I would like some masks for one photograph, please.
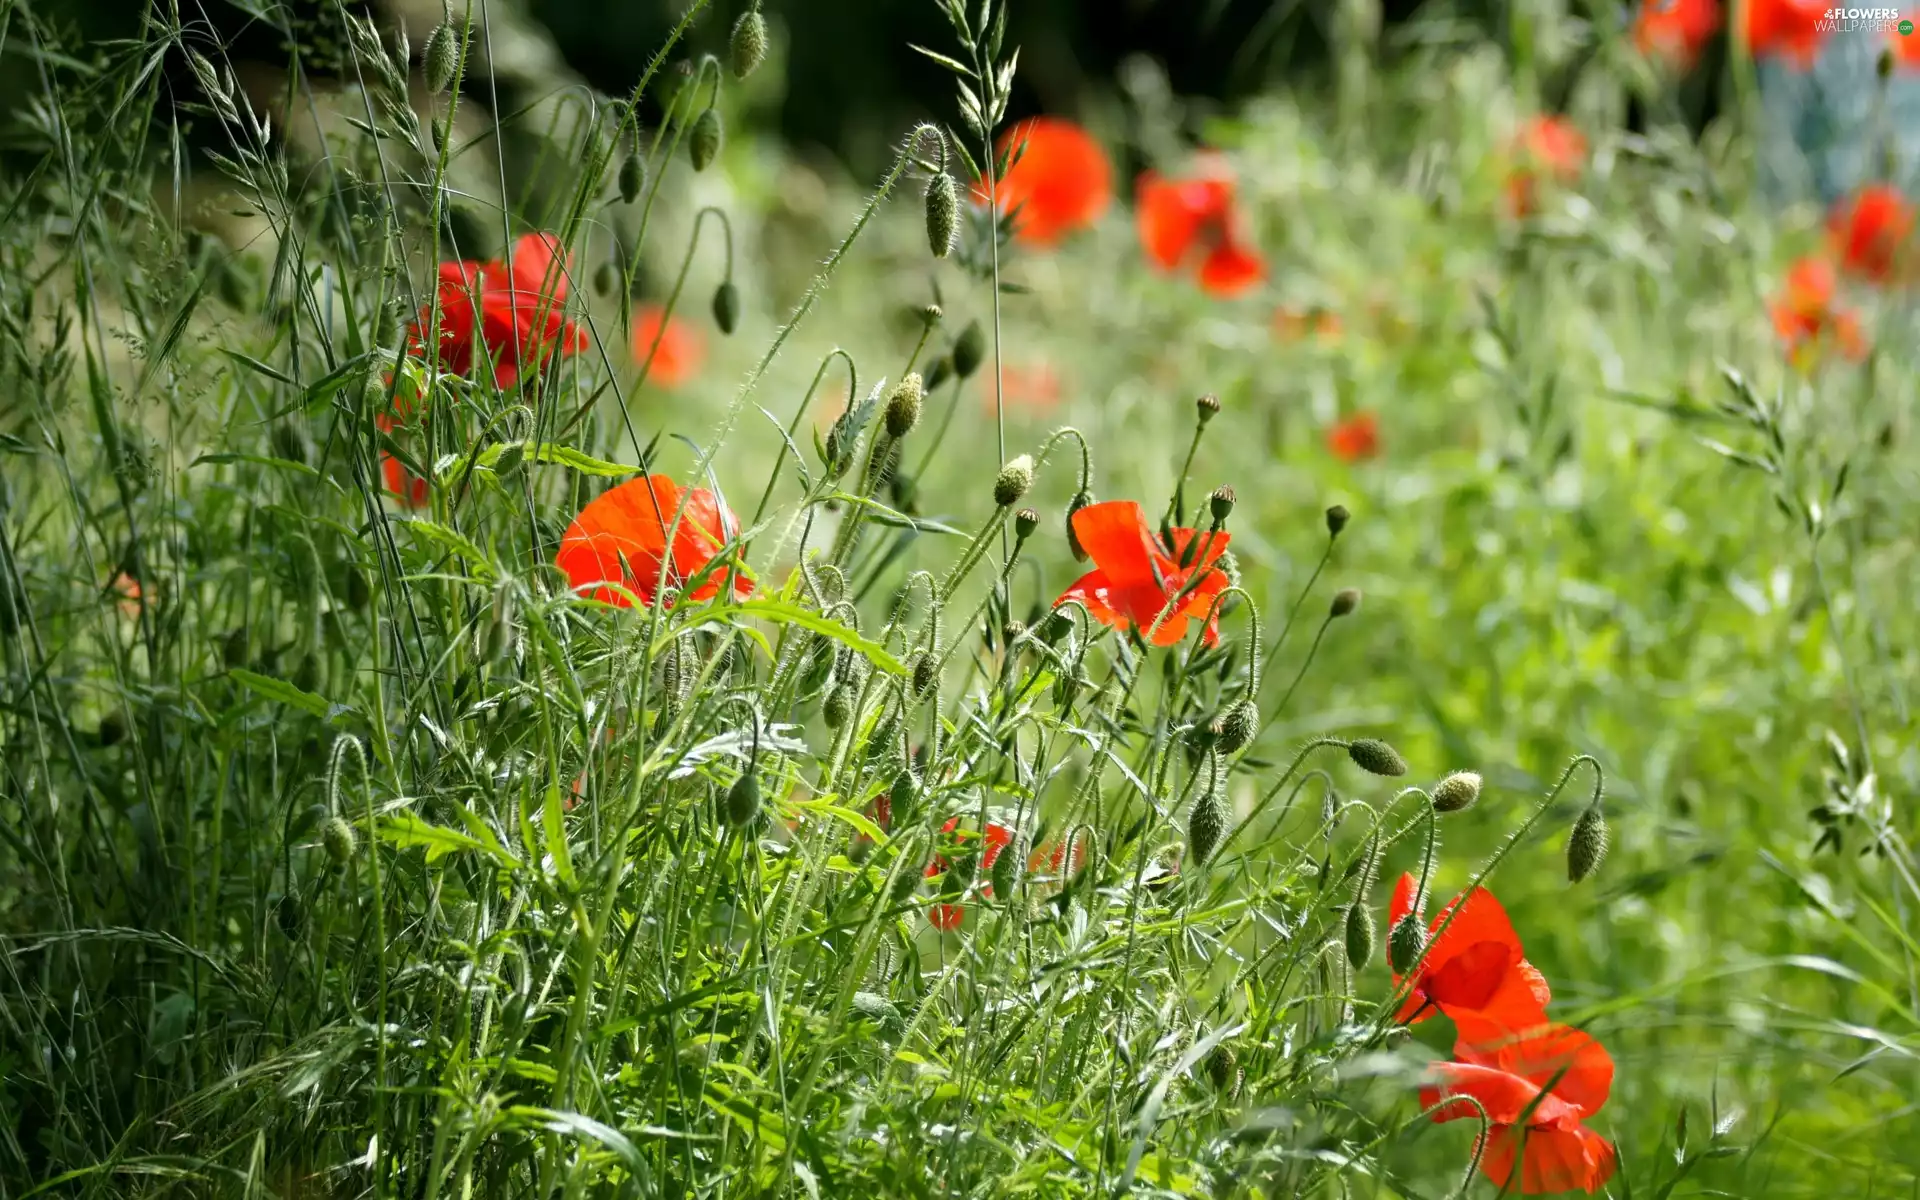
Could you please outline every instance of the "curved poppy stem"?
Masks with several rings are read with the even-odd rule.
[[[1244,599],[1250,610],[1249,620],[1251,644],[1256,652],[1249,658],[1249,684],[1244,694],[1245,700],[1257,699],[1260,667],[1258,656],[1261,632],[1261,620],[1257,603],[1248,591],[1238,584],[1233,584],[1217,595],[1210,606],[1205,623],[1215,620],[1219,615],[1227,596],[1237,594]]]
[[[1300,749],[1285,771],[1249,813],[1228,832],[1215,853],[1216,860],[1224,853],[1238,835],[1261,813],[1298,769],[1308,754],[1318,749],[1332,746],[1346,749],[1350,744],[1347,740],[1335,737],[1320,737],[1310,741]]]

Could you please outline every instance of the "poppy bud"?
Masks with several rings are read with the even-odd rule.
[[[1568,875],[1570,882],[1577,884],[1582,882],[1596,871],[1607,853],[1609,842],[1608,826],[1597,802],[1588,807],[1577,820],[1568,841],[1567,850]]]
[[[1239,752],[1252,742],[1258,731],[1259,713],[1253,699],[1247,698],[1240,701],[1230,707],[1215,724],[1215,743],[1220,753],[1230,756]]]
[[[1348,747],[1350,760],[1372,774],[1388,777],[1404,776],[1408,768],[1401,756],[1388,744],[1377,739],[1364,738],[1354,740]]]
[[[622,202],[630,205],[637,199],[645,184],[645,164],[637,148],[630,148],[623,160],[618,173],[618,188]]]
[[[612,294],[618,279],[617,271],[612,261],[604,261],[597,267],[592,278],[592,283],[595,293],[603,298]]]
[[[823,706],[823,717],[829,728],[837,729],[844,725],[851,715],[854,698],[852,685],[849,680],[838,685],[829,693]]]
[[[1002,467],[995,480],[993,492],[995,503],[1001,508],[1009,507],[1018,501],[1032,486],[1034,479],[1034,465],[1030,456],[1020,455]]]
[[[1205,1061],[1205,1069],[1209,1082],[1215,1091],[1230,1101],[1237,1097],[1243,1078],[1243,1073],[1237,1062],[1237,1055],[1230,1045],[1222,1042],[1210,1052]]]
[[[919,309],[919,314],[923,322],[930,327],[937,325],[944,319],[944,309],[938,304],[930,303]]]
[[[280,897],[275,909],[276,923],[284,936],[291,941],[298,941],[305,929],[305,912],[299,897],[293,893],[288,893]]]
[[[322,843],[326,852],[335,864],[344,866],[354,858],[357,850],[357,836],[353,827],[345,818],[335,815],[328,819],[322,828]]]
[[[737,326],[740,309],[740,298],[738,289],[730,279],[722,282],[717,288],[712,300],[712,312],[716,325],[724,335],[731,335]]]
[[[1330,606],[1330,617],[1336,619],[1350,615],[1359,607],[1363,594],[1358,588],[1345,588],[1335,593]]]
[[[951,176],[942,169],[929,182],[925,196],[925,218],[930,249],[936,258],[946,258],[951,252],[957,227],[958,213],[957,193]]]
[[[920,868],[909,866],[902,869],[893,886],[890,897],[891,903],[902,904],[911,896],[923,877],[923,872]]]
[[[734,26],[729,47],[729,59],[731,71],[736,79],[744,80],[756,70],[764,60],[767,47],[767,25],[757,6],[741,16]]]
[[[439,118],[435,117],[430,122],[431,143],[436,153],[444,152],[448,144],[448,130],[446,124]]]
[[[224,640],[222,646],[222,657],[224,665],[230,669],[245,666],[248,661],[249,642],[247,629],[243,626],[230,632]]]
[[[716,109],[709,107],[700,114],[690,132],[688,145],[690,162],[696,171],[704,171],[715,159],[721,148],[723,137],[722,119]]]
[[[921,375],[917,372],[909,372],[897,383],[888,396],[884,412],[885,429],[889,437],[896,439],[903,438],[916,426],[921,414],[924,387]]]
[[[1001,848],[990,871],[989,877],[995,899],[1003,903],[1011,903],[1023,881],[1023,870],[1027,853],[1023,839],[1014,838]]]
[[[930,651],[921,654],[914,662],[911,679],[912,690],[916,698],[923,699],[932,692],[938,683],[938,667],[936,656]]]
[[[1877,77],[1883,81],[1887,79],[1892,75],[1895,63],[1891,45],[1883,46],[1876,62],[1876,69]]]
[[[510,442],[503,444],[493,466],[494,473],[499,479],[506,480],[513,478],[524,464],[525,456],[524,444],[520,442]]]
[[[735,781],[725,796],[725,817],[728,823],[738,828],[744,828],[753,822],[759,814],[761,805],[761,793],[751,764]]]
[[[1213,520],[1215,529],[1222,527],[1235,506],[1237,498],[1234,488],[1224,485],[1212,492],[1209,503],[1209,510]]]
[[[1195,402],[1199,424],[1203,426],[1209,423],[1221,411],[1221,403],[1216,395],[1209,393],[1199,397]]]
[[[1482,778],[1478,773],[1466,771],[1452,773],[1435,785],[1432,794],[1432,803],[1436,812],[1447,814],[1462,811],[1472,806],[1479,797],[1482,785]]]
[[[1327,529],[1331,538],[1337,538],[1348,523],[1350,516],[1349,510],[1345,506],[1336,504],[1328,508],[1325,515]]]
[[[1389,933],[1388,958],[1394,974],[1406,975],[1418,960],[1425,947],[1425,930],[1417,914],[1409,911],[1395,922]]]
[[[441,23],[430,33],[424,48],[424,74],[429,91],[436,94],[445,91],[451,84],[458,68],[462,37],[456,31],[452,22],[448,20]]]
[[[980,321],[976,319],[968,324],[954,343],[951,353],[953,372],[963,380],[970,377],[983,362],[986,350],[986,337]]]
[[[935,359],[930,363],[925,376],[924,389],[930,393],[935,390],[954,374],[952,359],[949,354]]]
[[[1037,528],[1040,519],[1038,512],[1031,508],[1024,508],[1015,513],[1014,528],[1016,539],[1023,541],[1030,537]]]
[[[124,740],[127,730],[124,719],[119,712],[110,712],[101,719],[97,731],[97,740],[102,747],[111,747]]]
[[[275,456],[284,460],[302,464],[307,463],[306,442],[301,430],[291,422],[282,422],[275,425],[271,437],[271,443]]]
[[[316,691],[320,685],[320,670],[318,660],[313,653],[305,653],[297,665],[291,680],[294,687],[302,691],[311,693]]]
[[[1357,896],[1347,911],[1345,934],[1345,948],[1349,964],[1356,970],[1363,969],[1370,961],[1375,947],[1376,929],[1370,908],[1363,898]]]
[[[1224,837],[1229,816],[1224,798],[1218,788],[1209,788],[1195,800],[1189,815],[1188,836],[1188,847],[1196,866],[1207,862]]]
[[[371,599],[371,587],[366,575],[355,565],[349,564],[346,569],[343,589],[345,601],[350,609],[358,610],[364,608]]]
[[[918,786],[918,782],[911,769],[902,769],[895,776],[888,793],[888,801],[891,817],[903,821],[911,814]]]
[[[1082,490],[1073,497],[1067,508],[1065,525],[1070,552],[1077,561],[1084,562],[1090,557],[1078,538],[1073,519],[1078,511],[1094,503],[1094,497],[1090,491]]]

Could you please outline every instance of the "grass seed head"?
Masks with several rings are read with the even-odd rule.
[[[1350,759],[1357,765],[1373,774],[1385,777],[1397,777],[1405,775],[1408,769],[1407,764],[1391,746],[1383,741],[1371,738],[1355,739],[1348,747]]]

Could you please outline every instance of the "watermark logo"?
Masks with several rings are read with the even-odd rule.
[[[1815,25],[1821,33],[1848,32],[1888,33],[1896,30],[1904,36],[1914,28],[1911,21],[1902,19],[1898,9],[1875,7],[1831,7]]]

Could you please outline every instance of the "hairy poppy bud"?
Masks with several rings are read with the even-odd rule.
[[[1350,516],[1349,510],[1345,506],[1336,504],[1328,508],[1325,515],[1326,524],[1330,537],[1337,538],[1348,523]]]
[[[274,426],[271,437],[271,443],[275,456],[284,460],[303,464],[307,462],[306,440],[301,430],[291,422],[280,422]]]
[[[1229,816],[1225,800],[1218,788],[1208,788],[1194,803],[1189,815],[1188,832],[1188,847],[1195,864],[1203,864],[1208,861],[1225,834]]]
[[[1348,747],[1350,760],[1372,774],[1388,777],[1404,776],[1408,769],[1403,759],[1390,745],[1377,739],[1364,738],[1354,740]]]
[[[712,312],[716,325],[724,335],[731,335],[737,326],[740,309],[740,298],[738,289],[730,280],[722,282],[717,288],[712,300]]]
[[[854,699],[854,691],[851,681],[843,681],[828,694],[823,706],[823,717],[829,728],[837,729],[844,725],[851,716]]]
[[[1335,593],[1329,609],[1331,618],[1340,618],[1350,615],[1359,608],[1363,593],[1358,588],[1346,588]]]
[[[1425,930],[1417,914],[1409,911],[1395,922],[1389,933],[1388,956],[1390,966],[1395,973],[1401,975],[1407,974],[1418,960],[1425,947]]]
[[[728,823],[738,828],[745,828],[758,817],[761,806],[761,793],[753,770],[750,765],[736,780],[729,789],[725,797],[725,817]]]
[[[345,818],[335,815],[327,820],[322,828],[322,843],[326,852],[336,865],[345,865],[353,859],[357,850],[357,836],[353,827]]]
[[[611,295],[618,280],[618,273],[612,261],[604,261],[595,270],[592,280],[592,285],[596,294],[603,298]]]
[[[955,374],[963,380],[971,376],[983,362],[986,350],[986,337],[980,321],[976,319],[968,324],[954,343],[951,353],[952,368]]]
[[[310,652],[303,655],[296,666],[291,682],[296,689],[311,693],[317,691],[320,685],[320,668],[318,658]]]
[[[717,156],[722,146],[723,136],[722,120],[717,110],[710,107],[700,114],[690,131],[688,146],[690,162],[696,171],[704,171]]]
[[[232,630],[224,640],[222,646],[222,657],[224,665],[229,669],[246,666],[249,656],[249,640],[247,628],[243,626]]]
[[[363,609],[371,599],[371,587],[367,577],[356,565],[347,564],[343,586],[344,598],[349,608],[356,610]]]
[[[1024,508],[1015,513],[1014,528],[1016,539],[1023,541],[1032,535],[1037,528],[1040,518],[1036,510],[1029,508]]]
[[[525,455],[524,443],[519,442],[509,442],[502,445],[493,467],[494,472],[499,479],[508,480],[515,476],[524,463]]]
[[[944,355],[932,360],[926,373],[924,387],[927,392],[932,392],[954,374],[952,359],[950,355]]]
[[[1259,716],[1257,707],[1251,698],[1246,698],[1231,706],[1215,724],[1215,744],[1222,755],[1235,755],[1251,743],[1258,731]]]
[[[924,391],[922,376],[917,372],[908,372],[894,387],[888,395],[884,412],[885,429],[889,437],[896,439],[903,438],[914,428],[920,418]]]
[[[440,118],[435,117],[430,122],[431,143],[436,153],[442,153],[446,151],[449,140],[449,133],[447,125]]]
[[[929,650],[917,657],[913,666],[910,685],[915,696],[923,699],[932,692],[938,683],[938,667],[937,656]]]
[[[284,936],[291,941],[298,941],[305,929],[305,915],[304,908],[297,894],[291,892],[281,896],[275,907],[276,923]]]
[[[767,47],[767,24],[757,7],[740,16],[734,27],[729,46],[729,64],[735,79],[744,80],[756,70],[764,60]]]
[[[1073,497],[1067,508],[1065,526],[1070,550],[1076,560],[1082,562],[1088,561],[1088,553],[1080,542],[1075,529],[1073,518],[1078,511],[1094,503],[1094,497],[1090,491],[1082,490]]]
[[[1002,508],[1009,507],[1018,501],[1031,488],[1034,478],[1034,465],[1030,456],[1022,455],[1015,458],[1002,467],[995,480],[993,492],[995,503]]]
[[[449,20],[441,23],[430,33],[424,48],[424,74],[429,91],[436,94],[445,91],[451,84],[458,69],[462,37],[455,29],[453,22]]]
[[[1597,801],[1588,807],[1576,821],[1567,845],[1568,876],[1571,883],[1579,884],[1595,872],[1606,855],[1609,845],[1609,829]]]
[[[1205,1061],[1205,1069],[1208,1080],[1214,1090],[1229,1100],[1236,1098],[1242,1083],[1243,1073],[1237,1061],[1237,1054],[1229,1044],[1221,1043],[1210,1052]]]
[[[618,190],[623,203],[633,204],[643,189],[645,182],[645,163],[637,148],[630,148],[622,161],[618,174]]]
[[[1210,393],[1198,397],[1195,402],[1198,422],[1203,426],[1209,423],[1221,410],[1221,403],[1216,395]]]
[[[1376,930],[1371,910],[1364,898],[1357,896],[1348,909],[1345,928],[1345,948],[1349,964],[1356,970],[1363,969],[1370,961],[1375,948]]]
[[[995,899],[1003,903],[1011,903],[1023,880],[1025,861],[1027,854],[1024,839],[1014,838],[1001,848],[990,871],[989,879]]]
[[[102,747],[113,747],[125,738],[127,729],[124,719],[118,711],[109,713],[100,720],[97,730],[97,740]]]
[[[1436,784],[1432,793],[1433,808],[1440,813],[1447,814],[1462,811],[1472,806],[1479,797],[1483,781],[1479,774],[1471,771],[1461,771],[1449,775]]]
[[[1234,489],[1230,486],[1223,485],[1211,494],[1209,502],[1209,510],[1216,529],[1223,526],[1238,500]]]
[[[1876,62],[1876,69],[1877,77],[1881,80],[1886,80],[1892,75],[1895,64],[1893,51],[1890,44],[1882,47]]]
[[[925,196],[925,213],[927,233],[930,248],[935,258],[946,258],[951,252],[957,227],[958,213],[957,193],[951,176],[942,169],[929,182]]]

